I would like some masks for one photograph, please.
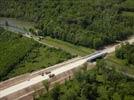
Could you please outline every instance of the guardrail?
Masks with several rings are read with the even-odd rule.
[[[76,57],[78,58],[74,58],[67,61],[65,61],[61,63],[55,65],[51,67],[46,68],[41,70],[30,73],[25,74],[18,76],[12,78],[7,80],[0,83],[0,90],[2,90],[12,86],[18,84],[27,80],[30,78],[33,78],[39,75],[41,75],[42,72],[50,71],[65,65],[76,61],[81,59],[79,58],[81,57]]]

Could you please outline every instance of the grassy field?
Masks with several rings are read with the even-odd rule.
[[[134,0],[127,0],[123,3],[122,7],[129,8],[134,8]]]
[[[132,17],[134,18],[134,12],[129,12],[126,11],[122,12],[122,14],[123,16]]]
[[[22,36],[23,35],[13,33],[5,30],[1,28],[0,29],[0,81],[11,77],[29,72],[31,72],[39,69],[48,67],[55,64],[63,61],[68,59],[72,57],[70,54],[63,51],[59,49],[50,48],[42,45],[36,42],[32,39],[27,38]]]
[[[124,9],[126,10],[122,11],[122,15],[126,17],[134,18],[134,9],[133,11],[134,7],[134,0],[126,0],[126,1],[122,3],[122,8],[126,8]]]
[[[82,56],[87,55],[93,52],[95,50],[81,46],[74,45],[70,43],[55,39],[53,39],[49,37],[45,37],[42,41],[43,42],[53,46],[64,50],[65,51],[74,55],[77,55]]]
[[[110,54],[107,58],[107,60],[112,66],[113,67],[118,70],[121,71],[126,72],[130,74],[133,74],[134,76],[134,65],[129,64],[131,65],[126,64],[126,61],[124,60],[119,59],[115,57],[115,53]]]
[[[28,56],[24,58],[22,62],[19,62],[21,63],[17,65],[16,68],[9,73],[8,76],[12,77],[18,75],[23,74],[28,72],[32,72],[40,69],[48,67],[53,65],[64,61],[72,57],[72,56],[67,53],[65,53],[65,52],[61,50],[57,50],[52,48],[50,48],[43,46],[41,46],[37,48],[34,48],[30,54],[28,54]]]

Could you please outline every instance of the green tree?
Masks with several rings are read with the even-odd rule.
[[[50,83],[48,80],[44,80],[46,81],[43,81],[43,84],[47,92],[49,91]]]
[[[96,100],[96,99],[98,96],[97,90],[97,86],[95,85],[87,84],[82,88],[81,92],[81,96],[85,96],[88,100]]]
[[[52,91],[51,95],[53,99],[54,100],[59,100],[60,98],[61,90],[60,89],[60,85],[58,84],[56,84]]]

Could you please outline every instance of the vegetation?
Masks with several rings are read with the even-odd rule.
[[[127,64],[133,64],[134,66],[134,58],[133,60],[134,56],[134,42],[133,44],[125,43],[127,44],[122,44],[121,47],[116,49],[115,54],[117,58],[121,59],[125,59]]]
[[[68,81],[67,81],[62,85],[57,85],[50,91],[43,95],[39,98],[36,100],[133,100],[134,98],[133,93],[134,95],[133,83],[134,85],[134,79],[126,76],[122,74],[115,71],[115,69],[111,69],[110,64],[103,60],[97,62],[97,68],[94,69],[89,71],[83,70],[79,71],[72,80]]]
[[[122,8],[125,8],[127,10],[133,10],[134,12],[134,1],[132,0],[124,0],[126,1],[122,4]]]
[[[45,80],[44,82],[43,80],[43,84],[47,93],[49,90],[50,84],[48,80]]]
[[[133,31],[134,23],[134,19],[123,16],[122,15],[123,11],[132,11],[133,13],[133,6],[130,5],[133,0],[80,0],[22,0],[24,1],[18,0],[3,0],[0,4],[1,11],[0,12],[0,16],[12,17],[19,18],[27,20],[36,22],[37,24],[34,28],[38,29],[39,35],[46,36],[51,36],[52,38],[56,38],[62,40],[78,45],[80,45],[93,48],[99,48],[103,46],[112,43],[117,41],[115,40],[121,40],[125,39],[129,36],[134,33]],[[127,7],[127,6],[131,6],[131,10]],[[125,5],[122,7],[123,3]],[[131,3],[126,3],[129,2]]]
[[[35,70],[48,67],[55,64],[63,61],[68,59],[72,57],[71,55],[59,49],[49,48],[42,45],[38,43],[31,39],[26,38],[19,34],[17,34],[7,31],[2,28],[0,28],[0,81],[4,80],[11,77],[22,74],[29,72],[35,71]]]
[[[134,69],[133,62],[134,54],[133,56],[134,50],[134,44],[124,43],[116,49],[115,53],[110,54],[106,60],[103,60],[97,61],[97,64],[95,69],[88,71],[87,71],[84,69],[80,70],[75,76],[74,79],[67,81],[62,85],[57,85],[50,91],[43,95],[39,98],[36,100],[133,100],[134,98],[133,94],[134,94],[133,86],[134,82],[133,76],[134,74]]]
[[[88,55],[94,51],[93,49],[87,48],[82,46],[78,46],[71,44],[70,43],[55,39],[54,39],[50,37],[46,37],[41,41],[43,42],[58,48],[62,49],[67,52],[73,55],[78,55],[83,56]]]
[[[15,76],[29,72],[31,72],[44,68],[46,68],[53,65],[67,60],[68,59],[73,58],[71,57],[74,57],[69,54],[59,49],[58,51],[58,49],[50,48],[44,46],[40,46],[35,48],[34,48],[31,53],[28,54],[16,67],[16,68],[11,71],[8,75],[8,77],[12,77]]]
[[[121,14],[124,16],[130,18],[134,18],[134,12],[127,12],[125,11]]]
[[[19,63],[26,55],[28,53],[35,47],[33,46],[37,46],[37,43],[30,39],[28,39],[21,36],[23,35],[17,35],[5,30],[0,28],[0,80],[4,78],[3,77],[7,75],[11,70],[15,68],[15,65]]]
[[[120,71],[126,73],[130,75],[134,75],[134,65],[130,64],[126,64],[126,61],[124,60],[119,59],[113,54],[112,54],[106,59],[107,63],[109,63],[111,66],[112,67],[118,71]]]
[[[133,21],[134,23],[134,1],[132,0],[125,0],[125,2],[123,2],[120,9],[122,10],[122,11],[121,15],[125,18],[131,21],[131,23],[128,23],[132,25],[133,25],[134,28]]]
[[[134,60],[133,62],[134,55],[133,52],[134,54],[134,44],[125,43],[123,44],[118,47],[117,47],[115,52],[111,54],[109,54],[106,60],[111,66],[112,67],[119,71],[130,74],[130,75],[134,75],[134,63],[133,65]]]

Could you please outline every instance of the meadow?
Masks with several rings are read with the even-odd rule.
[[[132,9],[134,6],[134,1],[132,0],[126,0],[122,5],[122,7]]]
[[[71,43],[56,39],[54,39],[50,37],[46,36],[48,37],[44,37],[43,41],[42,39],[41,41],[48,44],[61,49],[73,55],[83,56],[91,54],[93,51],[94,53],[94,49],[93,49],[86,47],[81,46],[72,44]]]

